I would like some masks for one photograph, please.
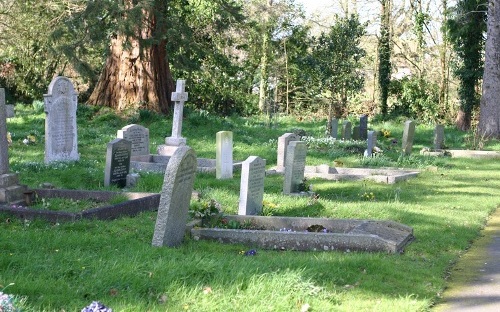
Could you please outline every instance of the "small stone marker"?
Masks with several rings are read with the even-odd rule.
[[[285,133],[285,134],[279,137],[278,140],[278,147],[277,164],[276,171],[281,172],[283,172],[285,167],[287,151],[290,142],[295,141],[300,141],[300,137],[296,134],[292,133]]]
[[[161,193],[160,201],[154,233],[152,241],[152,246],[167,246],[171,247],[179,245],[182,241],[184,236],[190,203],[197,166],[197,161],[195,153],[189,146],[182,146],[176,149],[169,161],[165,172],[163,185]]]
[[[116,185],[119,187],[125,187],[127,183],[127,176],[129,172],[130,167],[131,149],[132,143],[128,140],[117,138],[107,144],[107,146],[104,186]]]
[[[338,135],[338,119],[334,118],[333,117],[331,124],[331,134],[330,134],[332,138],[337,139]]]
[[[131,142],[131,155],[132,159],[141,157],[148,158],[143,161],[148,161],[150,153],[149,148],[149,129],[137,124],[132,124],[124,127],[120,130],[117,131],[117,138],[125,139]]]
[[[6,105],[6,118],[11,118],[15,117],[15,112],[14,105]]]
[[[368,127],[368,116],[366,115],[361,115],[359,121],[360,121],[359,128],[359,136],[361,140],[365,140],[367,139]]]
[[[402,146],[403,154],[407,155],[411,154],[414,136],[415,130],[415,122],[413,121],[409,120],[405,122],[403,135],[402,142]]]
[[[364,153],[364,156],[367,157],[371,157],[373,154],[373,150],[376,145],[377,139],[377,133],[374,131],[368,131],[367,138],[367,148]]]
[[[342,139],[345,140],[350,140],[351,138],[351,131],[352,125],[350,121],[344,121],[343,125],[342,126]]]
[[[444,126],[439,124],[438,123],[435,127],[434,132],[434,150],[442,150],[444,147],[444,141],[445,137],[444,130]]]
[[[306,161],[307,147],[306,143],[301,141],[294,141],[289,144],[287,152],[284,182],[283,191],[284,195],[299,192],[299,185],[303,182],[304,178],[305,164]]]
[[[48,163],[55,161],[74,161],[79,160],[77,144],[77,125],[76,121],[77,99],[77,94],[74,89],[72,82],[67,77],[56,77],[51,82],[48,89],[48,94],[44,95],[44,100],[46,117],[45,124],[45,162]]]
[[[361,139],[360,134],[360,126],[354,126],[353,128],[352,135],[352,139],[355,140],[359,140]]]
[[[266,161],[260,157],[254,156],[249,156],[242,164],[239,207],[238,214],[241,215],[259,215],[262,213],[264,188],[265,171]]]
[[[219,131],[216,135],[216,179],[231,179],[233,176],[233,133],[230,131]]]

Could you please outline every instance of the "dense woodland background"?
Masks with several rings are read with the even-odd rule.
[[[304,8],[293,0],[171,0],[124,0],[118,1],[96,0],[0,0],[0,85],[7,88],[8,101],[30,103],[41,100],[52,78],[57,75],[69,76],[77,85],[80,103],[108,106],[119,111],[146,109],[170,113],[170,93],[175,89],[175,79],[186,79],[190,107],[216,115],[289,114],[320,113],[330,118],[363,113],[387,119],[402,116],[424,122],[455,123],[460,130],[475,130],[479,121],[478,135],[500,137],[500,80],[499,67],[500,36],[498,10],[499,0],[479,0],[417,0],[413,1],[389,0],[335,0],[330,3],[338,14],[330,15],[321,12],[306,16]]]

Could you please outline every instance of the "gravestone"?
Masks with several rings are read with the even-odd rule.
[[[264,187],[265,169],[266,161],[260,157],[254,156],[249,156],[242,164],[239,206],[238,215],[257,215],[262,214]]]
[[[285,133],[285,134],[279,137],[278,140],[278,147],[277,164],[276,171],[279,172],[283,172],[285,167],[287,151],[290,142],[295,141],[300,141],[300,137],[296,134],[292,133]]]
[[[150,156],[149,145],[149,129],[137,124],[132,124],[124,127],[120,130],[117,131],[117,138],[125,139],[131,142],[131,159],[139,161],[149,161]]]
[[[333,117],[331,124],[331,134],[330,134],[332,138],[337,139],[338,135],[338,119],[334,118]]]
[[[342,126],[342,139],[345,140],[350,140],[351,138],[352,129],[352,125],[350,121],[344,121],[343,125]]]
[[[188,98],[188,94],[185,90],[185,80],[177,80],[176,91],[171,93],[171,101],[175,103],[174,106],[174,111],[172,129],[172,136],[165,138],[165,145],[160,145],[158,148],[158,155],[171,156],[177,147],[186,145],[186,139],[181,136],[182,129],[183,111],[184,104]]]
[[[230,131],[219,131],[216,135],[216,179],[231,179],[233,176],[233,133]]]
[[[365,140],[367,139],[368,127],[368,116],[366,115],[361,115],[359,121],[360,119],[359,130],[359,136],[361,140]]]
[[[355,140],[360,140],[361,136],[360,138],[360,126],[354,126],[352,132],[352,139]]]
[[[405,122],[403,135],[402,142],[402,148],[403,154],[408,155],[410,155],[412,150],[414,136],[415,130],[415,122],[410,120],[409,120]]]
[[[107,144],[105,172],[104,186],[116,185],[119,187],[125,187],[127,183],[127,176],[129,172],[130,166],[131,151],[132,145],[130,141],[123,139],[117,138]]]
[[[287,151],[283,191],[284,195],[299,192],[299,186],[303,183],[307,150],[307,146],[305,142],[298,141],[294,141],[289,144]]]
[[[444,141],[445,137],[444,130],[444,126],[439,124],[435,126],[434,133],[434,150],[442,150],[444,147]]]
[[[15,117],[15,112],[14,105],[6,105],[6,118],[11,118]]]
[[[0,203],[7,203],[21,200],[24,196],[24,191],[26,190],[26,186],[20,185],[18,183],[18,176],[14,173],[9,173],[8,143],[7,138],[7,125],[6,121],[7,115],[5,101],[5,90],[0,87]]]
[[[367,138],[367,148],[364,153],[364,156],[367,157],[371,157],[373,154],[373,150],[376,145],[377,141],[377,133],[374,131],[368,131]]]
[[[182,146],[176,149],[169,161],[164,175],[164,179],[153,237],[152,241],[152,245],[157,247],[166,246],[172,247],[179,245],[182,241],[184,236],[190,203],[197,166],[197,161],[195,153],[189,146]]]
[[[48,89],[48,94],[44,95],[44,100],[46,117],[45,124],[45,162],[48,163],[56,161],[74,161],[79,160],[77,144],[77,125],[76,121],[77,99],[77,94],[74,89],[72,82],[67,77],[56,77],[51,82]]]

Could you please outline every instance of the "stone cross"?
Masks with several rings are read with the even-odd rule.
[[[233,176],[233,132],[229,131],[219,131],[216,135],[216,179],[231,179]]]
[[[182,129],[183,111],[184,104],[188,98],[188,94],[185,90],[185,80],[177,80],[176,91],[171,93],[171,101],[175,102],[174,107],[174,112],[172,129],[172,133],[171,137],[167,137],[165,141],[166,145],[180,146],[186,144],[186,139],[181,136]]]
[[[5,90],[2,88],[0,88],[0,175],[8,173],[9,171],[8,147],[7,134],[6,117],[7,117],[5,101]]]
[[[262,212],[263,204],[264,184],[266,160],[256,156],[249,156],[242,164],[241,174],[239,207],[238,214],[241,215],[260,215]]]
[[[412,150],[414,136],[415,130],[415,122],[410,120],[409,120],[405,122],[403,135],[402,142],[402,146],[403,154],[406,155],[410,155]]]

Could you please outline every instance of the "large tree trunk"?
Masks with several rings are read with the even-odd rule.
[[[485,50],[485,63],[483,77],[483,90],[480,107],[479,127],[478,135],[486,137],[493,137],[500,138],[500,57],[499,53],[500,49],[500,0],[490,0],[488,8],[487,35]]]
[[[164,113],[168,112],[170,105],[170,95],[175,88],[168,61],[165,39],[151,45],[143,45],[144,39],[149,39],[154,32],[166,31],[162,25],[158,25],[154,15],[150,19],[144,18],[149,21],[149,25],[143,29],[138,30],[138,38],[132,38],[119,34],[112,38],[110,46],[110,52],[100,77],[89,99],[89,104],[107,106],[117,110],[121,110],[143,106]],[[160,14],[157,10],[156,14]]]

